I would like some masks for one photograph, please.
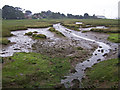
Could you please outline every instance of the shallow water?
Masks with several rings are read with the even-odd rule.
[[[97,43],[99,47],[94,51],[92,57],[87,60],[81,63],[78,63],[75,68],[76,72],[75,73],[71,73],[67,76],[66,77],[65,75],[66,79],[62,79],[61,82],[61,84],[65,84],[63,85],[67,88],[71,87],[72,84],[73,86],[72,81],[76,79],[77,79],[81,82],[82,78],[85,76],[85,72],[84,74],[86,68],[92,67],[93,65],[100,62],[101,61],[105,60],[105,55],[109,53],[111,49],[112,48],[108,45],[102,42],[100,42],[87,38],[81,36],[77,33],[74,31],[69,30],[71,29],[67,29],[59,24],[55,24],[57,25],[54,25],[54,28],[66,35],[68,37],[74,37],[80,39],[78,38],[93,42]],[[80,83],[79,87],[81,88],[82,87],[81,83]]]
[[[24,30],[14,31],[11,32],[14,36],[8,38],[8,41],[9,39],[12,43],[16,43],[14,44],[12,44],[8,46],[2,47],[2,51],[0,51],[0,56],[2,57],[6,57],[11,56],[16,52],[32,52],[32,44],[36,42],[37,41],[33,39],[29,36],[25,36],[24,34],[28,32],[32,32],[37,31],[39,35],[40,34],[44,34],[48,37],[46,38],[57,39],[55,38],[54,38],[54,34],[48,31],[49,28],[40,28],[36,29],[28,28],[28,30]]]

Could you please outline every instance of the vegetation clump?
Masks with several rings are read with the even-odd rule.
[[[81,25],[76,24],[61,24],[67,28],[77,31],[81,31],[79,30],[80,26]]]
[[[30,36],[34,33],[31,32],[29,32],[27,33],[24,34]]]
[[[56,30],[54,29],[56,28],[51,27],[49,30],[49,31],[54,32],[58,35],[66,37],[63,35],[65,34],[63,34],[60,32]]]
[[[89,31],[82,31],[82,33],[91,32]]]
[[[77,47],[77,50],[83,50],[83,48],[81,47]]]
[[[0,44],[6,45],[10,43],[10,42],[11,41],[6,38],[0,38]]]
[[[120,43],[120,37],[119,33],[114,33],[116,34],[110,34],[108,38],[108,40],[116,43]]]
[[[34,34],[31,36],[35,39],[46,39],[47,38],[46,35],[42,34]]]
[[[32,32],[35,33],[39,33],[36,31]]]
[[[101,29],[96,28],[89,30],[95,32],[108,33],[120,33],[120,30],[119,32],[118,28],[114,28],[104,29],[105,28]]]

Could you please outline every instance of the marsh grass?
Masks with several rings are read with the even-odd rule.
[[[34,34],[31,36],[35,39],[46,39],[47,38],[46,35],[42,34]]]
[[[13,55],[15,56],[3,58],[3,74],[2,72],[3,78],[3,88],[8,88],[6,87],[13,88],[52,88],[58,84],[59,84],[62,77],[67,73],[70,68],[69,58],[65,58],[53,57],[46,56],[38,53],[17,53]]]
[[[119,33],[115,33],[117,34],[110,34],[108,38],[109,41],[117,43],[120,43],[120,37]]]
[[[108,33],[120,33],[120,32],[117,27],[111,27],[113,28],[103,29],[98,29],[96,28],[89,30],[95,32]]]
[[[118,64],[118,59],[108,59],[110,60],[103,61],[93,66],[92,69],[87,70],[86,73],[87,79],[83,80],[83,86],[86,87],[93,85],[94,85],[98,88],[110,88],[114,86],[118,87],[118,80],[119,82],[118,75],[118,69],[117,62]]]
[[[82,33],[91,32],[89,31],[82,31]]]
[[[77,31],[81,31],[79,30],[80,26],[81,25],[76,24],[61,24],[67,28]]]
[[[64,37],[66,36],[57,30],[54,30],[56,29],[52,27],[48,29],[50,30],[49,31],[53,32],[60,36],[64,36]]]
[[[0,44],[6,45],[10,43],[10,40],[9,40],[5,38],[0,38]]]
[[[33,33],[34,32],[27,32],[29,33],[25,33],[25,35],[31,36]]]

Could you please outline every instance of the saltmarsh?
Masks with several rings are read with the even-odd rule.
[[[3,78],[3,88],[8,88],[6,87],[13,88],[52,88],[56,86],[56,84],[60,84],[60,81],[63,76],[67,73],[70,68],[69,58],[51,57],[44,55],[42,55],[38,53],[15,53],[14,56],[10,57],[2,58],[3,62],[3,74],[2,72]]]

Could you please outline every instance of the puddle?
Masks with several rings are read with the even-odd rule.
[[[74,24],[84,24],[81,22],[77,22]]]
[[[25,36],[24,34],[28,32],[32,32],[37,31],[39,35],[40,34],[44,34],[48,37],[46,38],[54,39],[58,39],[53,36],[55,35],[47,30],[50,28],[42,28],[36,29],[28,28],[28,30],[24,30],[14,31],[11,32],[14,36],[8,38],[9,41],[10,39],[10,41],[15,43],[16,44],[12,44],[8,46],[2,47],[2,50],[0,52],[0,57],[6,57],[11,56],[16,52],[32,52],[32,44],[36,42],[37,41],[33,39],[29,36]]]
[[[78,81],[81,82],[82,78],[85,77],[85,73],[84,73],[86,69],[91,67],[95,64],[100,62],[101,61],[105,60],[105,56],[109,53],[111,48],[109,48],[111,47],[105,44],[106,43],[96,41],[91,39],[80,36],[73,31],[69,29],[65,30],[67,29],[59,24],[55,24],[57,25],[53,25],[55,29],[56,29],[64,34],[68,37],[72,37],[75,38],[73,37],[80,39],[82,39],[93,42],[98,44],[99,47],[94,51],[92,57],[87,60],[83,62],[76,65],[75,70],[76,72],[75,73],[71,73],[67,76],[63,76],[67,79],[62,79],[61,82],[61,84],[64,84],[65,88],[69,88],[73,85],[72,82],[72,81],[78,79],[76,80],[80,80]],[[80,83],[79,88],[83,88],[82,87],[81,83]]]

